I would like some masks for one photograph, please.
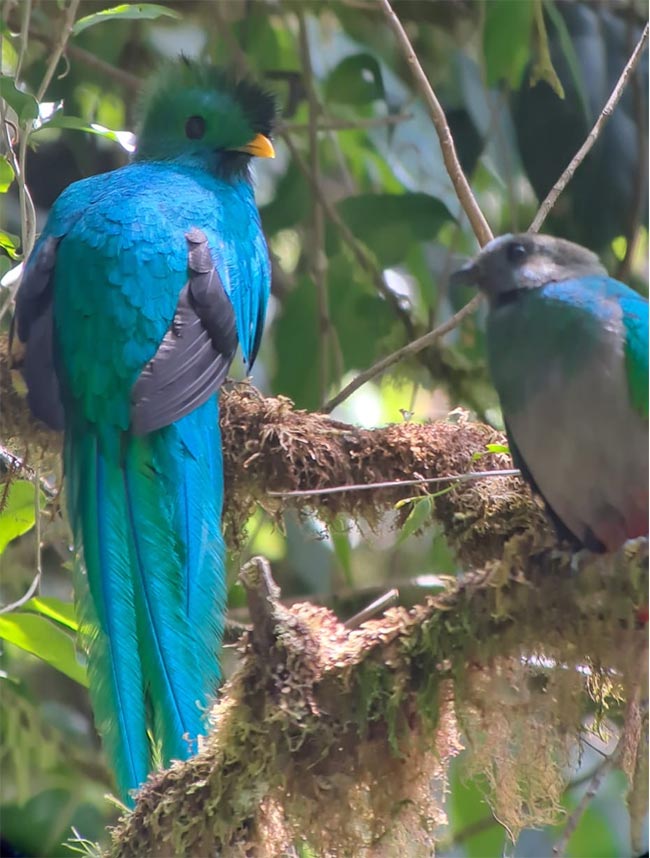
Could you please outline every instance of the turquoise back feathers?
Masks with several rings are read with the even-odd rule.
[[[530,484],[544,499],[560,534],[595,551],[612,551],[630,538],[648,534],[648,302],[629,287],[609,277],[595,254],[577,245],[547,235],[505,235],[489,243],[474,260],[454,276],[456,282],[474,283],[486,294],[489,303],[487,337],[490,372],[499,395],[513,458]]]
[[[57,200],[28,264],[17,299],[12,348],[27,383],[29,402],[36,416],[65,433],[66,493],[76,552],[75,590],[88,666],[95,719],[124,799],[142,783],[155,765],[194,754],[220,679],[219,656],[226,602],[225,550],[220,526],[223,484],[217,393],[238,347],[250,368],[259,346],[270,288],[270,265],[249,176],[250,157],[274,155],[269,138],[274,114],[273,98],[251,83],[237,82],[221,71],[182,60],[165,68],[144,95],[138,152],[133,165],[71,185]]]

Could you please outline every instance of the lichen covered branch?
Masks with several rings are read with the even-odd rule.
[[[581,734],[587,694],[601,708],[607,693],[622,697],[637,683],[644,633],[637,628],[636,609],[645,592],[646,543],[641,541],[616,558],[590,559],[576,575],[552,553],[539,554],[531,537],[517,537],[500,560],[454,585],[448,592],[410,610],[397,608],[355,630],[348,630],[326,609],[306,604],[282,607],[265,563],[255,558],[244,573],[253,629],[243,645],[241,667],[225,688],[213,714],[216,728],[197,757],[151,777],[140,793],[136,807],[113,831],[112,858],[153,855],[277,856],[305,843],[317,853],[366,856],[433,854],[448,761],[460,749],[459,726],[471,751],[470,764],[494,785],[495,810],[514,836],[520,827],[554,820],[563,790],[563,767]]]

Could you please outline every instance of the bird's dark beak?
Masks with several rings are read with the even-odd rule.
[[[450,287],[454,289],[459,287],[478,286],[478,272],[475,262],[471,260],[458,270],[453,273],[450,277],[449,282]]]
[[[259,132],[248,144],[233,150],[243,152],[253,156],[265,158],[275,158],[275,151],[270,139]]]

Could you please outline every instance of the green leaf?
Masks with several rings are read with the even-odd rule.
[[[15,176],[13,168],[5,156],[1,156],[0,159],[0,193],[6,193],[13,182]]]
[[[486,15],[483,36],[483,52],[488,86],[494,86],[504,79],[514,88],[518,88],[527,62],[530,56],[530,35],[533,23],[534,4],[528,0],[517,2],[510,0],[491,0],[485,4]]]
[[[352,569],[352,550],[348,532],[342,532],[332,527],[330,529],[330,536],[336,557],[340,565],[343,572],[343,577],[347,586],[353,588],[354,584]]]
[[[9,487],[3,508],[0,514],[0,555],[4,551],[8,543],[15,538],[27,532],[35,525],[35,488],[32,482],[24,480],[16,480]],[[46,496],[41,492],[40,501],[43,507],[46,503]]]
[[[39,110],[38,103],[34,96],[18,89],[13,78],[6,76],[0,76],[0,95],[15,112],[21,125],[25,125],[36,120],[39,114]]]
[[[53,597],[34,597],[24,604],[22,610],[26,612],[35,612],[51,619],[76,632],[78,629],[78,624],[75,611],[73,604]]]
[[[77,659],[73,637],[54,623],[42,616],[26,613],[13,613],[0,616],[0,637],[27,652],[31,653],[85,687],[88,683],[85,669]]]
[[[346,198],[337,205],[338,211],[354,234],[371,249],[383,267],[390,267],[403,261],[411,250],[414,242],[430,240],[435,237],[442,226],[452,218],[444,204],[439,200],[425,193],[383,194],[368,193]]]
[[[374,101],[385,97],[384,85],[380,65],[375,57],[367,53],[362,53],[344,58],[332,72],[326,82],[326,97],[328,101],[344,104],[366,106],[370,105]]]
[[[130,148],[125,145],[127,137],[131,137],[130,132],[120,131],[115,131],[96,123],[89,123],[80,117],[67,115],[58,112],[54,114],[35,129],[29,137],[33,137],[44,129],[51,129],[56,128],[76,130],[93,134],[118,143],[125,148]]]
[[[20,242],[20,237],[3,231],[0,231],[0,247],[12,260],[16,260],[20,258],[20,254],[17,249]]]
[[[400,545],[407,539],[422,528],[433,511],[433,499],[431,495],[424,497],[420,497],[414,500],[412,508],[402,527],[396,544]],[[401,501],[400,506],[404,504]]]
[[[78,19],[72,29],[73,37],[92,26],[107,21],[122,19],[145,19],[152,20],[161,17],[170,17],[178,20],[182,19],[182,15],[174,10],[157,4],[147,3],[125,3]]]

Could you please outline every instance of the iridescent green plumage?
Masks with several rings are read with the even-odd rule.
[[[269,262],[248,173],[251,153],[272,154],[267,137],[274,114],[272,99],[252,84],[236,84],[222,72],[182,60],[165,68],[145,95],[138,153],[133,165],[71,185],[56,202],[30,261],[17,301],[16,334],[26,346],[23,368],[34,413],[56,428],[64,425],[66,487],[77,556],[77,598],[88,655],[91,693],[96,720],[124,796],[144,780],[158,754],[164,763],[193,753],[220,676],[218,655],[225,611],[224,547],[220,529],[223,482],[216,392],[239,344],[249,366],[256,356],[269,292]]]

